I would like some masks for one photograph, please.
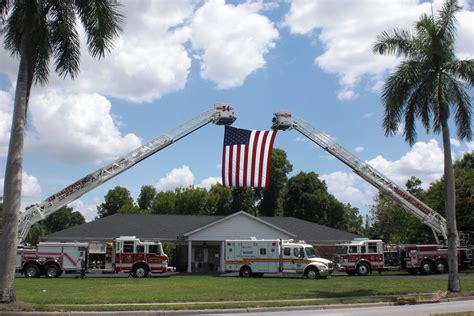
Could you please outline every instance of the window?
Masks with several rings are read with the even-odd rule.
[[[358,251],[357,246],[350,246],[349,249],[349,253],[358,253]]]
[[[361,251],[360,252],[364,254],[365,252],[366,254],[366,246],[364,245],[362,246],[361,247]]]
[[[203,248],[201,247],[192,248],[194,249],[194,262],[203,262],[204,260],[204,255]]]
[[[144,245],[137,245],[136,249],[136,253],[144,253]]]
[[[134,251],[134,241],[124,241],[123,248],[123,253],[133,253]]]
[[[260,248],[260,255],[266,255],[266,248]]]
[[[160,253],[158,245],[149,245],[149,253],[153,253],[159,255],[160,255]]]
[[[368,243],[368,253],[377,253],[377,243]]]
[[[283,256],[290,256],[291,254],[291,249],[289,248],[284,248],[283,254],[285,255]]]

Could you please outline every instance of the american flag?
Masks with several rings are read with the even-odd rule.
[[[274,141],[277,131],[261,131],[240,129],[229,126],[225,126],[225,131],[222,164],[222,180],[223,186],[236,187],[267,187],[270,182],[270,167],[272,150]]]

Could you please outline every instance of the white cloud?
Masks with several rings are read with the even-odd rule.
[[[98,162],[109,159],[115,158],[132,150],[140,145],[140,140],[136,135],[132,134],[121,135],[110,113],[111,103],[104,97],[97,94],[77,94],[67,95],[52,91],[46,94],[35,94],[30,103],[30,109],[32,116],[32,123],[36,131],[30,135],[28,144],[31,148],[45,152],[57,160],[68,163],[81,163],[91,161]]]
[[[41,187],[38,180],[35,176],[31,175],[29,175],[24,171],[23,171],[22,176],[22,198],[28,198],[39,197],[41,193]],[[4,178],[0,178],[0,192],[3,193],[4,186],[4,182],[5,178],[3,177]]]
[[[450,141],[452,146],[457,148],[461,147],[461,142],[457,139],[451,138]]]
[[[374,87],[380,87],[380,78],[386,71],[394,68],[398,61],[396,57],[374,55],[371,49],[377,35],[386,30],[391,30],[395,28],[411,29],[422,13],[431,13],[431,3],[412,0],[386,1],[382,0],[349,0],[329,1],[295,0],[291,2],[290,12],[286,15],[284,24],[289,27],[292,33],[310,36],[316,36],[324,46],[324,52],[315,58],[315,64],[327,73],[334,74],[340,79],[341,91],[338,95],[339,99],[346,100],[350,99],[357,94],[352,92],[362,77],[367,76],[374,82]],[[458,16],[459,23],[458,32],[458,56],[465,58],[469,56],[472,58],[474,50],[474,30],[472,23],[474,16],[474,11],[463,11]],[[436,12],[443,0],[436,0],[433,5]],[[464,8],[469,8],[467,1],[463,1]]]
[[[81,199],[76,200],[69,204],[68,206],[73,208],[75,210],[73,211],[78,211],[83,215],[87,222],[94,220],[97,214],[97,207],[100,203],[101,205],[101,200],[97,197],[91,201],[85,202]]]
[[[351,203],[351,205],[361,208],[364,208],[373,202],[373,197],[376,193],[376,189],[367,183],[357,175],[353,173],[348,173],[339,171],[320,176],[326,183],[328,187],[328,191],[332,194],[339,200],[344,203]]]
[[[352,100],[358,98],[359,96],[359,94],[354,91],[354,90],[346,88],[343,88],[343,89],[339,91],[337,96],[340,101]]]
[[[103,59],[99,60],[92,58],[87,50],[87,41],[82,26],[79,27],[81,40],[81,59],[80,72],[77,78],[73,80],[58,78],[56,74],[51,74],[50,83],[45,88],[52,86],[59,87],[66,93],[98,93],[134,102],[150,102],[157,99],[166,94],[180,90],[184,88],[191,65],[191,59],[186,51],[185,44],[189,39],[189,28],[183,24],[193,15],[194,5],[193,0],[173,1],[136,1],[123,1],[123,11],[126,18],[124,30],[115,42],[114,49]],[[2,48],[2,71],[7,73],[11,82],[15,82],[18,60],[14,62]],[[7,61],[8,67],[3,67],[3,56]]]
[[[221,183],[221,177],[208,177],[204,179],[199,183],[195,184],[195,176],[189,167],[185,165],[178,168],[174,168],[164,177],[159,179],[155,186],[158,191],[162,191],[171,190],[181,187],[185,188],[190,186],[194,186],[209,189],[213,185],[217,183]]]
[[[181,166],[182,167],[172,169],[171,172],[167,173],[166,176],[160,179],[155,186],[158,191],[162,191],[171,190],[178,187],[187,187],[193,185],[195,177],[189,167],[185,165]]]
[[[474,151],[474,142],[467,142],[467,146],[470,151]]]
[[[364,151],[365,148],[362,146],[358,146],[353,150],[358,153],[359,153],[363,151]]]
[[[421,180],[423,189],[427,189],[430,183],[440,179],[443,173],[443,153],[437,141],[433,139],[426,143],[422,142],[416,143],[407,153],[397,160],[391,161],[381,156],[375,158],[366,162],[400,186],[405,187],[405,183],[411,176],[415,176]],[[377,191],[373,186],[354,173],[350,173],[338,171],[320,176],[326,183],[328,187],[328,191],[341,201],[345,203],[349,203],[364,210],[368,205],[372,204]]]
[[[237,5],[225,4],[224,0],[210,0],[195,12],[191,25],[191,40],[193,48],[197,50],[200,60],[202,78],[213,81],[219,89],[226,89],[242,85],[246,77],[265,65],[264,55],[275,46],[274,42],[278,36],[278,31],[267,17],[258,13],[265,8],[261,2],[247,2]]]
[[[6,156],[7,154],[10,135],[11,124],[12,118],[12,114],[13,102],[11,94],[5,91],[0,90],[0,156]]]
[[[213,185],[217,183],[222,183],[221,180],[223,178],[219,177],[209,177],[204,179],[196,186],[208,189]]]
[[[432,139],[428,143],[418,142],[404,155],[399,160],[391,161],[386,159],[382,156],[379,156],[367,162],[373,167],[403,187],[405,183],[411,176],[416,176],[423,182],[422,186],[425,188],[429,187],[429,184],[434,181],[439,179],[443,175],[444,157],[443,152],[436,140]]]
[[[368,112],[370,113],[364,113],[363,117],[367,119],[372,117],[374,114],[373,112]]]

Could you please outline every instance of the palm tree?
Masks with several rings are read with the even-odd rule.
[[[76,21],[77,16],[83,24],[87,37],[88,49],[92,56],[102,58],[112,47],[113,41],[121,30],[123,17],[119,12],[119,7],[115,0],[71,0],[67,1],[39,0],[0,1],[0,11],[6,12],[8,16],[4,30],[4,38],[5,48],[20,59],[16,88],[11,133],[6,168],[3,199],[3,227],[0,243],[0,303],[14,302],[16,298],[14,282],[16,249],[21,195],[24,133],[28,102],[33,83],[46,84],[48,77],[50,60],[53,60],[56,72],[63,77],[69,76],[73,78],[79,73],[80,51],[80,44]]]
[[[447,0],[439,11],[437,18],[424,14],[416,24],[415,32],[397,29],[381,33],[373,47],[373,52],[377,54],[392,54],[405,57],[397,68],[388,78],[382,90],[382,98],[385,109],[383,125],[386,136],[395,134],[403,117],[405,123],[404,132],[405,140],[412,146],[416,139],[415,120],[419,119],[428,133],[432,129],[434,133],[442,133],[444,153],[444,163],[445,199],[448,233],[449,263],[449,273],[448,290],[454,292],[460,292],[460,284],[457,270],[458,266],[456,249],[457,239],[454,177],[451,154],[450,139],[450,133],[448,123],[450,112],[454,112],[454,119],[458,138],[470,140],[472,136],[471,125],[471,106],[470,97],[467,91],[474,85],[474,59],[460,60],[455,58],[456,13],[461,9],[456,0]]]

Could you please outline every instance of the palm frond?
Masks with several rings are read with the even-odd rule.
[[[48,8],[43,4],[38,11],[38,24],[35,30],[36,48],[36,52],[34,70],[35,83],[45,84],[47,83],[49,72],[49,62],[51,54],[52,49],[49,35],[48,20]]]
[[[457,135],[460,140],[464,139],[471,140],[472,136],[472,132],[471,127],[472,121],[471,116],[472,112],[471,108],[470,97],[467,93],[465,89],[463,84],[452,77],[446,76],[446,82],[444,92],[449,105],[454,107],[455,113],[455,121],[457,129]]]
[[[458,0],[446,0],[443,5],[443,6],[439,12],[438,18],[436,22],[440,27],[440,32],[441,37],[445,39],[449,42],[454,43],[455,39],[456,31],[456,24],[457,20],[454,14],[462,9],[462,7],[458,5]]]
[[[445,70],[448,72],[458,78],[462,81],[467,85],[474,88],[474,59],[470,59],[466,60],[455,60],[445,65]]]
[[[62,77],[69,75],[73,78],[76,76],[79,71],[80,57],[80,45],[79,36],[76,29],[76,18],[73,5],[72,7],[68,2],[58,1],[53,3],[50,10],[51,20],[51,41],[54,53],[55,69]]]
[[[124,17],[119,11],[120,6],[116,1],[110,0],[77,0],[75,1],[78,13],[85,28],[87,35],[87,42],[91,55],[99,58],[104,57],[105,53],[110,51],[113,45],[113,41],[122,29],[122,25],[124,21]]]
[[[405,61],[400,64],[392,75],[390,75],[385,84],[382,91],[382,99],[385,106],[385,113],[383,125],[386,135],[393,135],[397,132],[398,126],[401,120],[402,114],[405,108],[405,104],[412,92],[416,84],[420,83],[420,71],[423,65],[421,62],[415,61]]]
[[[372,49],[374,53],[382,55],[390,55],[394,54],[398,56],[416,56],[417,54],[416,46],[414,44],[414,37],[409,31],[405,30],[395,29],[391,31],[385,31],[378,35],[375,43]]]

